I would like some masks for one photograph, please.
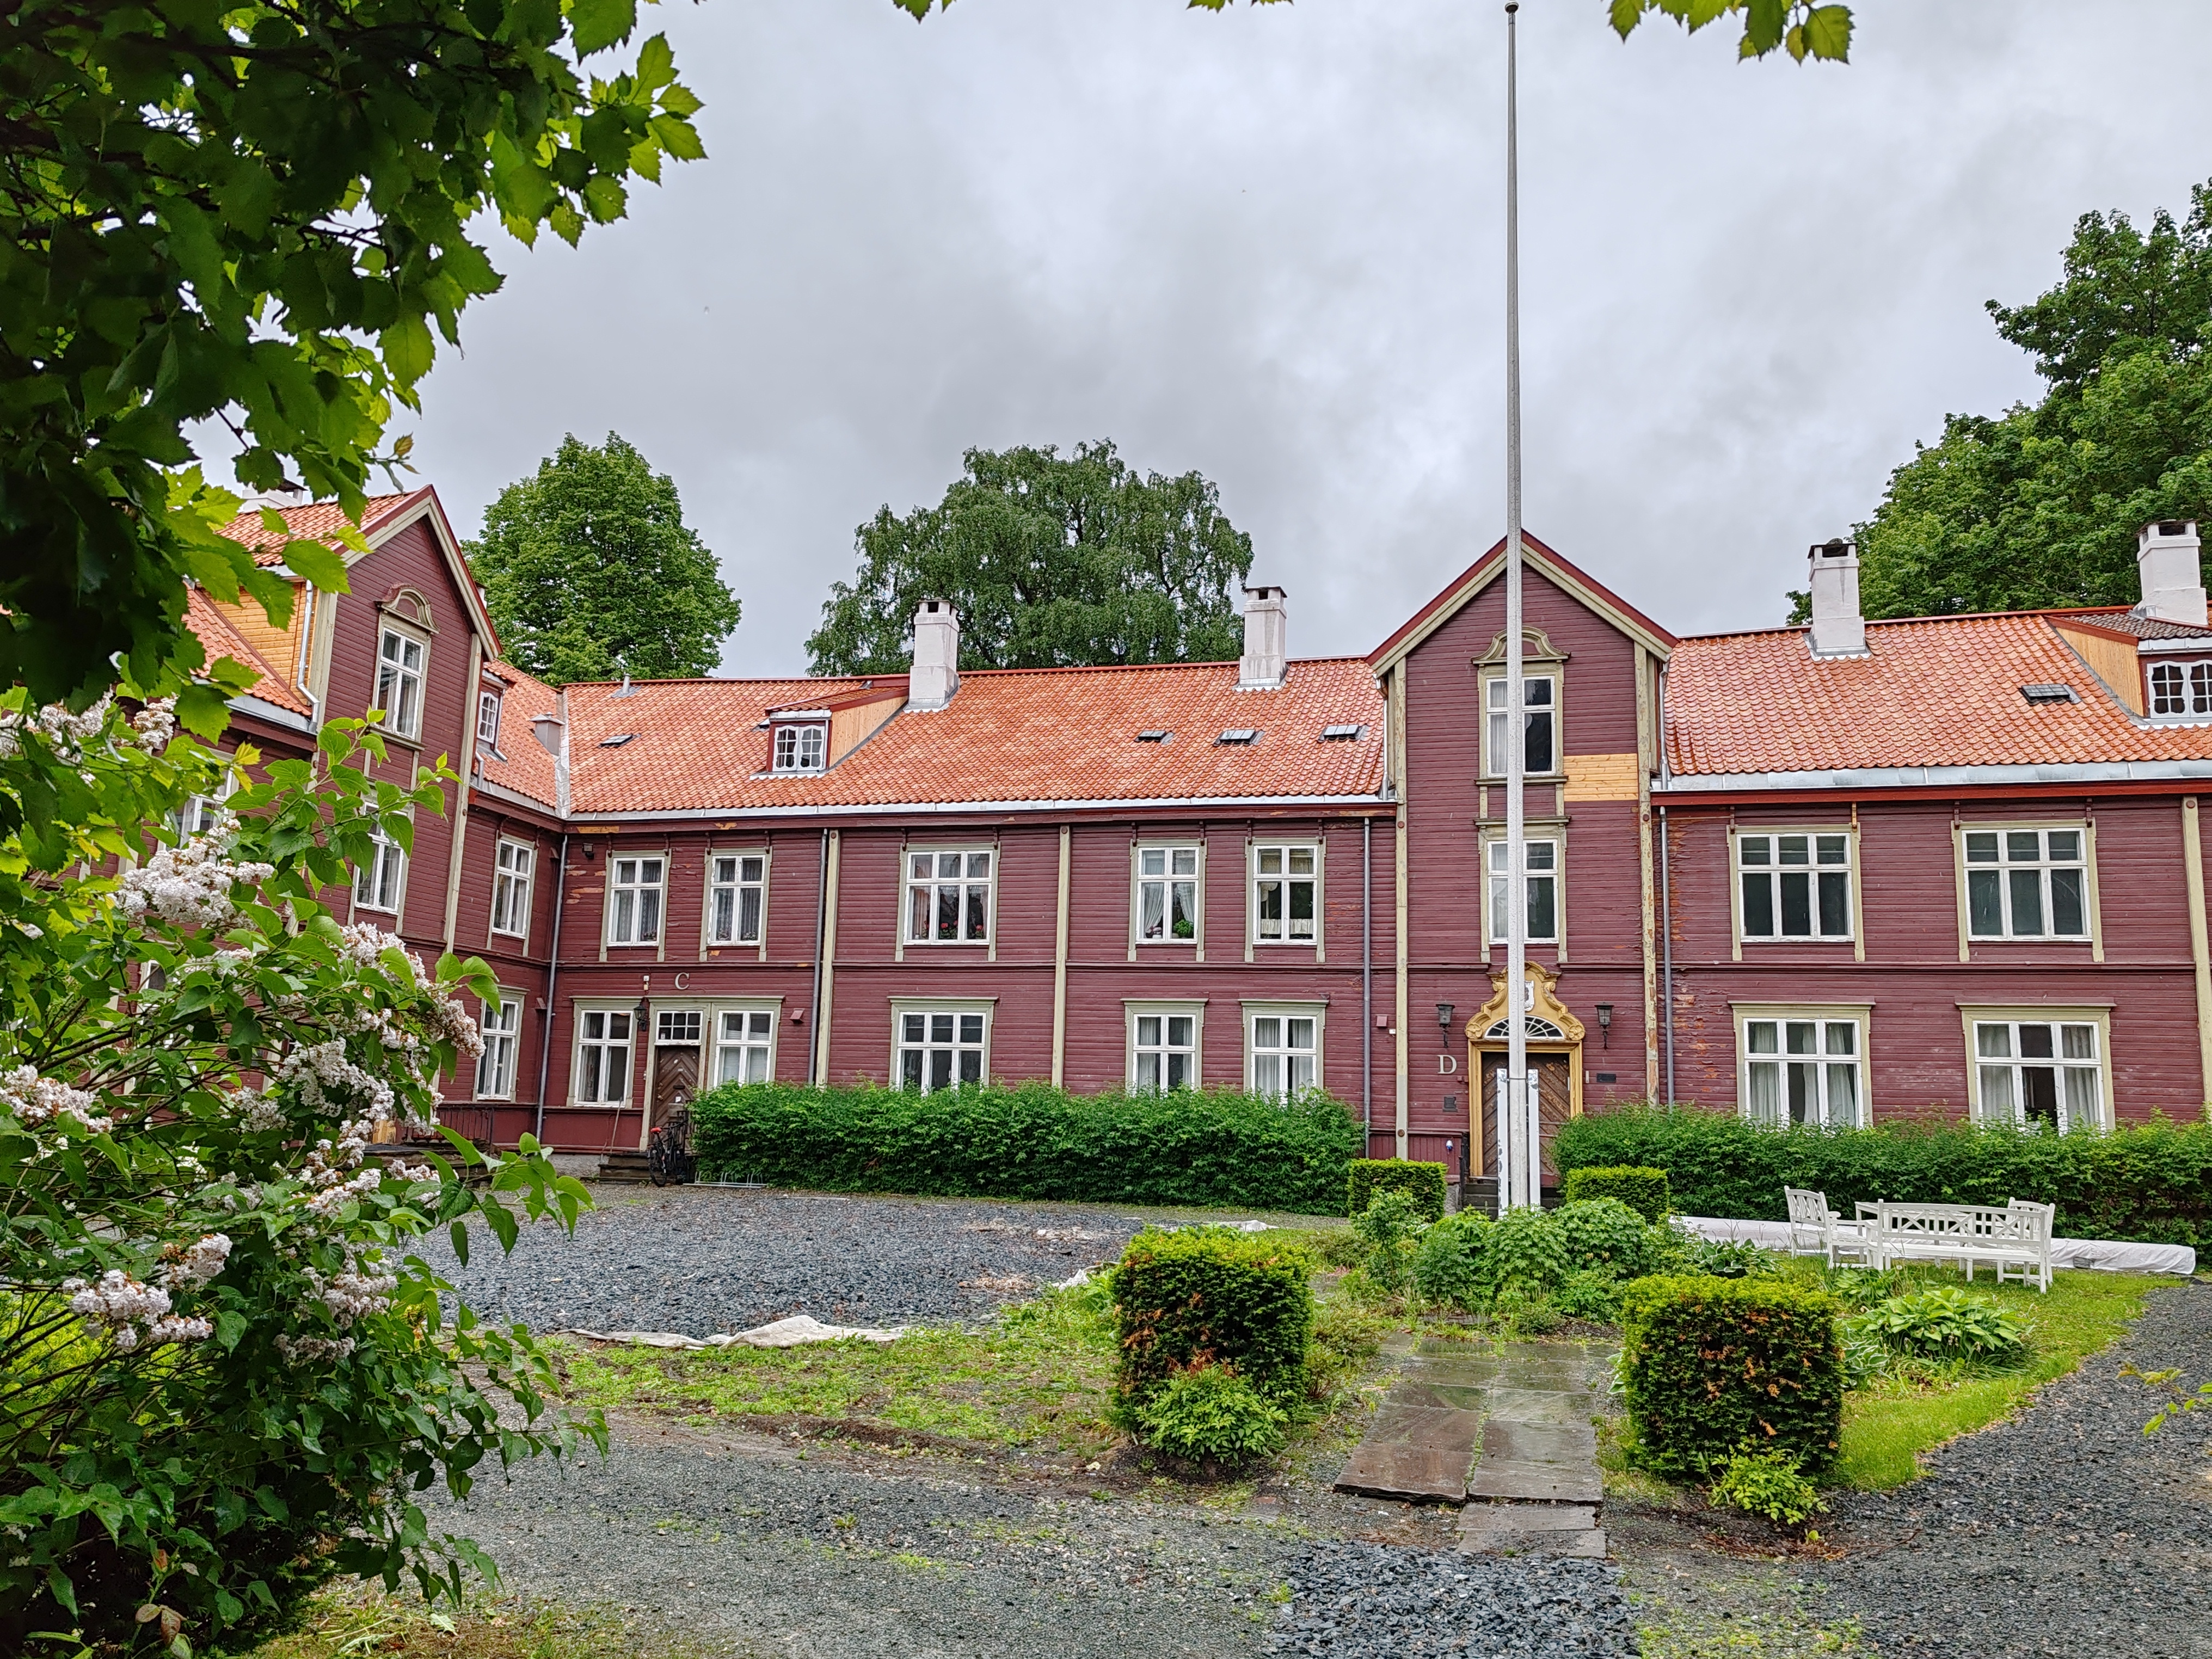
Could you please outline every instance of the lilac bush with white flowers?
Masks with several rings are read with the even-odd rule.
[[[438,1079],[481,1048],[464,1000],[491,989],[481,962],[425,963],[398,939],[333,912],[379,833],[408,847],[415,813],[441,811],[453,775],[441,762],[407,787],[376,776],[383,745],[373,726],[332,721],[313,761],[220,757],[164,704],[29,710],[20,691],[0,696],[0,1651],[64,1654],[233,1650],[289,1621],[307,1593],[339,1571],[455,1595],[489,1564],[466,1540],[434,1536],[414,1494],[436,1483],[464,1494],[479,1468],[599,1441],[605,1430],[548,1407],[549,1364],[525,1332],[440,1314],[443,1290],[414,1242],[436,1226],[465,1257],[474,1219],[510,1249],[524,1220],[550,1215],[568,1225],[588,1199],[530,1143],[504,1158],[481,1155],[450,1134],[404,1162],[371,1154],[391,1125],[434,1126]],[[210,827],[184,834],[185,802],[218,795],[228,766],[235,788]],[[460,1163],[489,1163],[489,1182],[465,1184]]]

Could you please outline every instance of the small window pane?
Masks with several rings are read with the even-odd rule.
[[[1969,862],[1980,863],[1993,863],[1997,861],[1998,836],[1993,832],[1970,832],[1966,837],[1966,858]]]
[[[1747,1115],[1753,1121],[1771,1126],[1779,1124],[1781,1106],[1781,1066],[1772,1062],[1753,1063],[1748,1068],[1749,1097],[1747,1102]]]
[[[1256,1046],[1279,1049],[1281,1045],[1281,1022],[1277,1017],[1261,1017],[1254,1020],[1254,1041]]]
[[[925,1040],[926,1022],[923,1015],[909,1013],[903,1017],[904,1039],[908,1043],[919,1044]]]
[[[1163,875],[1166,873],[1167,851],[1163,848],[1145,848],[1140,851],[1140,873],[1146,875]]]
[[[956,878],[960,874],[962,860],[959,853],[945,853],[938,856],[937,862],[938,866],[937,872],[939,878]]]
[[[1771,1021],[1753,1021],[1747,1024],[1747,1041],[1750,1052],[1756,1054],[1774,1054],[1779,1052],[1778,1023]]]
[[[1743,929],[1747,937],[1772,937],[1775,933],[1772,884],[1769,877],[1763,873],[1747,873],[1742,879]]]
[[[1280,874],[1283,868],[1283,851],[1279,848],[1261,848],[1258,854],[1258,868],[1261,874]]]
[[[1818,878],[1820,931],[1825,935],[1839,937],[1850,932],[1848,877],[1839,872],[1822,872]]]
[[[2019,937],[2040,937],[2045,932],[2042,897],[2042,873],[2036,870],[2014,870],[2008,872],[2012,933]]]
[[[1763,836],[1745,836],[1740,842],[1740,860],[1744,865],[1765,866],[1770,862],[1770,840]]]
[[[1158,1047],[1161,1042],[1162,1019],[1157,1016],[1141,1016],[1137,1020],[1137,1040],[1139,1045],[1146,1047]]]
[[[1808,837],[1800,835],[1778,837],[1778,861],[1784,865],[1804,866],[1808,860]]]
[[[1173,873],[1179,876],[1195,876],[1197,870],[1197,849],[1193,848],[1173,848]]]
[[[2033,1059],[2051,1058],[2054,1054],[2053,1033],[2051,1025],[2039,1024],[2023,1024],[2018,1028],[2019,1052],[2021,1058]]]
[[[2006,834],[2006,851],[2008,860],[2014,862],[2034,862],[2040,857],[2040,831],[2014,831]]]
[[[1984,1058],[2008,1058],[2012,1053],[2009,1027],[2001,1024],[1981,1024],[1976,1029],[1978,1054]]]
[[[1812,908],[1809,875],[1801,872],[1781,874],[1778,883],[1781,890],[1782,931],[1784,937],[1809,937],[1812,932]]]
[[[2088,1024],[2068,1024],[2061,1027],[2063,1057],[2075,1060],[2091,1060],[2095,1058],[2095,1027]]]
[[[1971,871],[1968,875],[1969,921],[1971,933],[1977,936],[2001,936],[2003,932],[1999,873],[1995,871]]]
[[[991,854],[988,852],[969,853],[966,859],[966,874],[971,879],[987,879],[990,873]]]
[[[1191,1016],[1176,1016],[1168,1020],[1168,1040],[1171,1045],[1179,1048],[1187,1048],[1192,1045],[1194,1020]]]
[[[2015,1110],[2013,1087],[2014,1073],[2011,1068],[2000,1066],[1982,1066],[1980,1072],[1982,1103],[1985,1115],[2010,1118]]]
[[[2051,870],[2050,877],[2051,904],[2051,932],[2056,935],[2080,935],[2086,933],[2083,873],[2080,868]]]
[[[2050,858],[2055,862],[2068,862],[2079,860],[2081,832],[2075,830],[2052,830],[2048,835]]]
[[[1835,1127],[1855,1127],[1859,1126],[1857,1092],[1858,1073],[1856,1065],[1830,1065],[1827,1068],[1826,1121]]]
[[[1785,1038],[1787,1053],[1801,1054],[1810,1054],[1819,1052],[1816,1037],[1817,1027],[1813,1022],[1790,1021],[1785,1024]]]
[[[1854,1054],[1856,1051],[1856,1024],[1850,1022],[1828,1022],[1826,1027],[1826,1053],[1832,1056]]]
[[[919,880],[927,880],[933,873],[933,860],[930,854],[919,854],[910,856],[910,873],[913,878]]]
[[[2063,1074],[2064,1103],[2069,1127],[2077,1126],[2092,1127],[2099,1125],[2101,1120],[2099,1106],[2099,1074],[2095,1070],[2087,1067],[2068,1068]]]
[[[1842,836],[1823,836],[1817,838],[1816,859],[1819,863],[1827,865],[1841,865],[1848,862],[1847,848],[1848,837]]]

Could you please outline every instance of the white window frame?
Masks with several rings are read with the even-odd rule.
[[[639,1070],[635,1005],[630,1002],[579,1003],[575,1005],[570,1092],[573,1104],[578,1107],[623,1109],[628,1107]],[[618,1096],[607,1094],[605,1054],[618,1050],[623,1058],[623,1087]],[[602,1058],[594,1076],[597,1093],[586,1095],[587,1051],[596,1049]],[[623,1036],[614,1035],[618,1022]]]
[[[1531,779],[1553,779],[1563,775],[1562,676],[1550,668],[1523,673],[1524,711],[1547,714],[1550,719],[1550,765],[1541,769],[1526,768],[1523,775]],[[1482,762],[1484,776],[1494,780],[1506,776],[1505,752],[1500,745],[1510,733],[1510,712],[1505,706],[1506,675],[1495,667],[1486,669],[1482,680]]]
[[[2087,821],[2045,820],[2029,822],[1960,824],[1956,837],[1961,919],[1968,943],[2093,943],[2097,934],[2094,842]],[[2080,931],[2065,933],[2055,932],[2055,871],[2079,871]],[[2037,872],[2036,890],[2045,927],[2038,933],[2015,931],[2017,889],[2013,874]],[[1976,928],[1976,875],[1995,875],[2002,931],[1980,931]],[[2038,856],[2031,860],[2013,858],[2013,837],[2031,834],[2038,836]],[[2075,856],[2070,859],[2052,858],[2049,837],[2054,833],[2075,836]],[[1974,858],[1978,839],[1993,836],[1997,858],[1994,862]]]
[[[995,999],[928,998],[892,998],[890,1076],[892,1088],[908,1088],[906,1054],[916,1050],[923,1056],[920,1068],[920,1091],[927,1095],[945,1086],[958,1087],[969,1080],[962,1076],[966,1054],[975,1054],[976,1086],[987,1086],[991,1079],[990,1054],[995,1022]],[[948,1054],[949,1085],[933,1082],[935,1066],[930,1057],[940,1050]],[[918,1017],[925,1022],[918,1042],[912,1039],[907,1022]],[[941,1037],[939,1022],[949,1017],[952,1022],[950,1038]],[[981,1018],[980,1038],[972,1038],[967,1021]]]
[[[1202,843],[1192,842],[1139,842],[1132,848],[1131,928],[1133,942],[1139,946],[1171,946],[1203,947],[1205,909],[1205,850]],[[1175,888],[1187,885],[1190,890],[1192,933],[1185,938],[1172,933],[1172,902]],[[1157,938],[1147,934],[1148,900],[1154,891],[1159,895],[1162,932]],[[1162,866],[1156,873],[1148,870],[1155,858]],[[1186,860],[1190,867],[1186,872],[1177,867]]]
[[[775,1081],[778,1076],[777,1035],[781,1024],[780,1000],[715,1004],[711,1011],[704,1074],[713,1080],[702,1084],[702,1089],[721,1086],[725,1082]],[[739,1055],[741,1071],[744,1057],[754,1052],[764,1053],[763,1077],[757,1079],[723,1077],[725,1054]],[[732,1036],[725,1022],[738,1021],[738,1032]]]
[[[1564,944],[1564,835],[1538,834],[1525,838],[1529,854],[1527,896],[1533,913],[1541,883],[1549,885],[1553,931],[1538,934],[1532,915],[1528,939],[1528,944],[1558,946]],[[1486,840],[1484,859],[1490,872],[1485,887],[1486,935],[1492,946],[1507,945],[1507,896],[1510,873],[1504,867],[1509,843],[1501,835]],[[1550,860],[1548,867],[1539,868],[1539,848]]]
[[[2157,656],[2146,664],[2144,686],[2148,718],[2158,723],[2197,723],[2212,718],[2212,659],[2182,659]],[[2159,683],[2163,671],[2171,670],[2177,683],[2171,692],[2162,691]],[[2163,708],[2160,703],[2170,701],[2173,706]]]
[[[1205,1000],[1145,1000],[1125,999],[1125,1085],[1130,1093],[1194,1090],[1203,1086],[1203,1066]],[[1184,1060],[1182,1081],[1168,1083],[1164,1078],[1172,1074],[1174,1058]],[[1170,1022],[1188,1020],[1188,1041],[1180,1041]],[[1159,1063],[1149,1069],[1145,1063],[1148,1057]],[[1162,1075],[1146,1076],[1149,1070]]]
[[[1745,945],[1851,944],[1856,939],[1857,838],[1850,825],[1814,826],[1739,826],[1730,839],[1733,883],[1732,904],[1738,941]],[[1802,875],[1811,932],[1797,933],[1782,931],[1787,917],[1790,878]],[[1767,914],[1777,931],[1754,933],[1750,929],[1753,883],[1764,881]],[[1825,896],[1840,887],[1845,926],[1840,932],[1824,930]],[[1763,865],[1747,857],[1747,842],[1763,843],[1767,860]],[[1783,862],[1793,849],[1803,852],[1804,862]],[[1840,862],[1827,858],[1840,842]],[[1792,841],[1804,843],[1798,850],[1785,845]]]
[[[1817,1126],[1869,1127],[1873,1122],[1869,1054],[1872,1005],[1732,1003],[1736,1040],[1738,1112],[1747,1121],[1766,1127],[1786,1127],[1798,1121]],[[1755,1096],[1771,1091],[1775,1110],[1770,1115],[1754,1108]],[[1771,1048],[1753,1028],[1771,1028]],[[1802,1101],[1807,1114],[1801,1119],[1793,1108]],[[1848,1090],[1851,1097],[1848,1114],[1841,1096]],[[1758,1076],[1771,1068],[1771,1080],[1762,1085]],[[1793,1043],[1810,1040],[1810,1048],[1793,1048]],[[1848,1070],[1848,1081],[1836,1075]]]
[[[2060,1075],[2053,1077],[2057,1122],[2061,1130],[2081,1126],[2063,1073],[2071,1071],[2091,1074],[2095,1097],[2091,1103],[2094,1128],[2107,1128],[2113,1121],[2110,1007],[2095,1006],[1960,1006],[1971,1115],[1976,1121],[2007,1121],[2019,1126],[2028,1122],[2021,1071],[2046,1065]],[[2054,1054],[2047,1056],[2021,1054],[2021,1026],[2048,1026]],[[2095,1054],[2087,1058],[2070,1058],[2064,1054],[2067,1027],[2092,1027]],[[2005,1027],[2009,1055],[1983,1054],[1981,1027]],[[1992,1099],[1984,1068],[2009,1072],[2009,1103]]]
[[[175,815],[174,823],[180,837],[187,838],[205,832],[221,815],[227,802],[239,787],[237,775],[231,769],[234,763],[234,756],[226,752],[217,757],[224,767],[213,795],[190,795]]]
[[[908,846],[902,851],[902,924],[904,945],[991,945],[995,937],[995,902],[1000,848],[989,843],[957,846]],[[945,893],[956,893],[957,937],[946,939],[935,934]],[[982,933],[970,933],[975,921],[975,893],[981,886]],[[915,905],[918,895],[928,893],[925,911],[918,912]],[[916,873],[923,859],[931,860],[929,874]],[[974,860],[983,860],[980,878]],[[959,860],[949,872],[947,860]]]
[[[1322,945],[1325,915],[1323,888],[1323,844],[1317,837],[1255,840],[1249,849],[1247,891],[1248,938],[1255,947],[1286,946],[1317,949]],[[1275,884],[1284,887],[1277,936],[1271,937],[1264,932],[1264,890]],[[1303,937],[1293,935],[1296,886],[1310,885],[1310,932]],[[1271,871],[1266,867],[1269,854],[1280,854],[1281,869]],[[1303,854],[1310,860],[1308,872],[1297,872],[1296,855]]]
[[[703,944],[709,948],[764,945],[769,858],[766,848],[735,849],[711,849],[707,857],[707,892],[702,914]],[[745,899],[749,893],[754,897],[751,932],[745,932]],[[722,926],[725,907],[729,925],[726,932]]]
[[[1327,1004],[1318,1001],[1247,1000],[1242,1002],[1244,1086],[1248,1094],[1268,1094],[1281,1101],[1300,1093],[1325,1087],[1325,1034]],[[1279,1067],[1273,1068],[1273,1085],[1264,1083],[1269,1057],[1282,1060],[1310,1055],[1310,1077],[1302,1085]],[[1293,1045],[1291,1021],[1311,1021],[1310,1051]],[[1272,1021],[1279,1025],[1272,1042],[1262,1045],[1263,1023]]]
[[[536,845],[531,842],[503,836],[495,840],[494,879],[488,932],[528,941],[534,884]]]
[[[477,1100],[513,1100],[518,1073],[520,1045],[521,1017],[526,1000],[526,994],[501,987],[495,998],[480,1004],[479,1030],[485,1045],[477,1064],[475,1096]]]
[[[665,925],[668,855],[664,852],[617,853],[610,849],[607,854],[605,942],[609,948],[653,948],[660,944]],[[625,866],[635,866],[628,880],[623,878]],[[654,867],[651,880],[644,876],[647,865]]]
[[[477,741],[497,752],[502,709],[503,694],[489,688],[480,688],[476,731]]]
[[[405,899],[408,859],[404,850],[379,826],[372,832],[373,849],[368,862],[356,866],[353,909],[398,916],[403,914]],[[390,902],[382,902],[387,884],[390,890]]]
[[[771,736],[771,772],[781,775],[811,775],[826,771],[829,744],[829,723],[825,720],[792,720],[775,723]]]
[[[387,615],[380,623],[377,655],[374,670],[372,709],[386,714],[380,730],[411,742],[420,740],[425,702],[429,641],[418,629],[402,625]],[[392,708],[388,689],[396,683],[399,690],[398,708]],[[405,653],[408,646],[414,647],[416,659],[410,666]],[[395,641],[401,646],[397,659],[389,649]],[[411,685],[411,704],[407,695]]]

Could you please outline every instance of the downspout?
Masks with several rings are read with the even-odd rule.
[[[535,1136],[542,1148],[550,1072],[550,1038],[557,1014],[556,994],[559,962],[559,950],[565,888],[566,858],[570,835],[563,830],[557,858],[556,901],[550,950],[544,1026],[541,1036],[540,1075],[536,1109]]]
[[[823,951],[827,915],[827,886],[830,831],[826,827],[822,833],[820,862],[817,880],[817,920],[815,957],[813,965],[811,1014],[818,1030],[823,975]],[[818,1084],[816,1046],[810,1042],[808,1051],[807,1080],[810,1085]]]
[[[1363,818],[1362,945],[1363,1065],[1362,1080],[1363,1133],[1362,1158],[1370,1155],[1372,1103],[1372,976],[1371,878],[1372,816]]]
[[[1672,969],[1671,898],[1668,870],[1669,855],[1667,806],[1662,803],[1659,808],[1660,845],[1659,849],[1660,897],[1662,965],[1663,1025],[1667,1104],[1671,1107],[1675,1102],[1675,1044],[1674,1025],[1674,996]]]

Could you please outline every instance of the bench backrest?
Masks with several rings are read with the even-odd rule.
[[[1882,1203],[1875,1205],[1877,1230],[1883,1237],[1917,1237],[1966,1239],[2011,1236],[2020,1226],[2019,1213],[2008,1207],[1928,1204]]]
[[[1825,1226],[1832,1214],[1824,1194],[1818,1191],[1786,1187],[1784,1190],[1790,1222],[1794,1225]]]

